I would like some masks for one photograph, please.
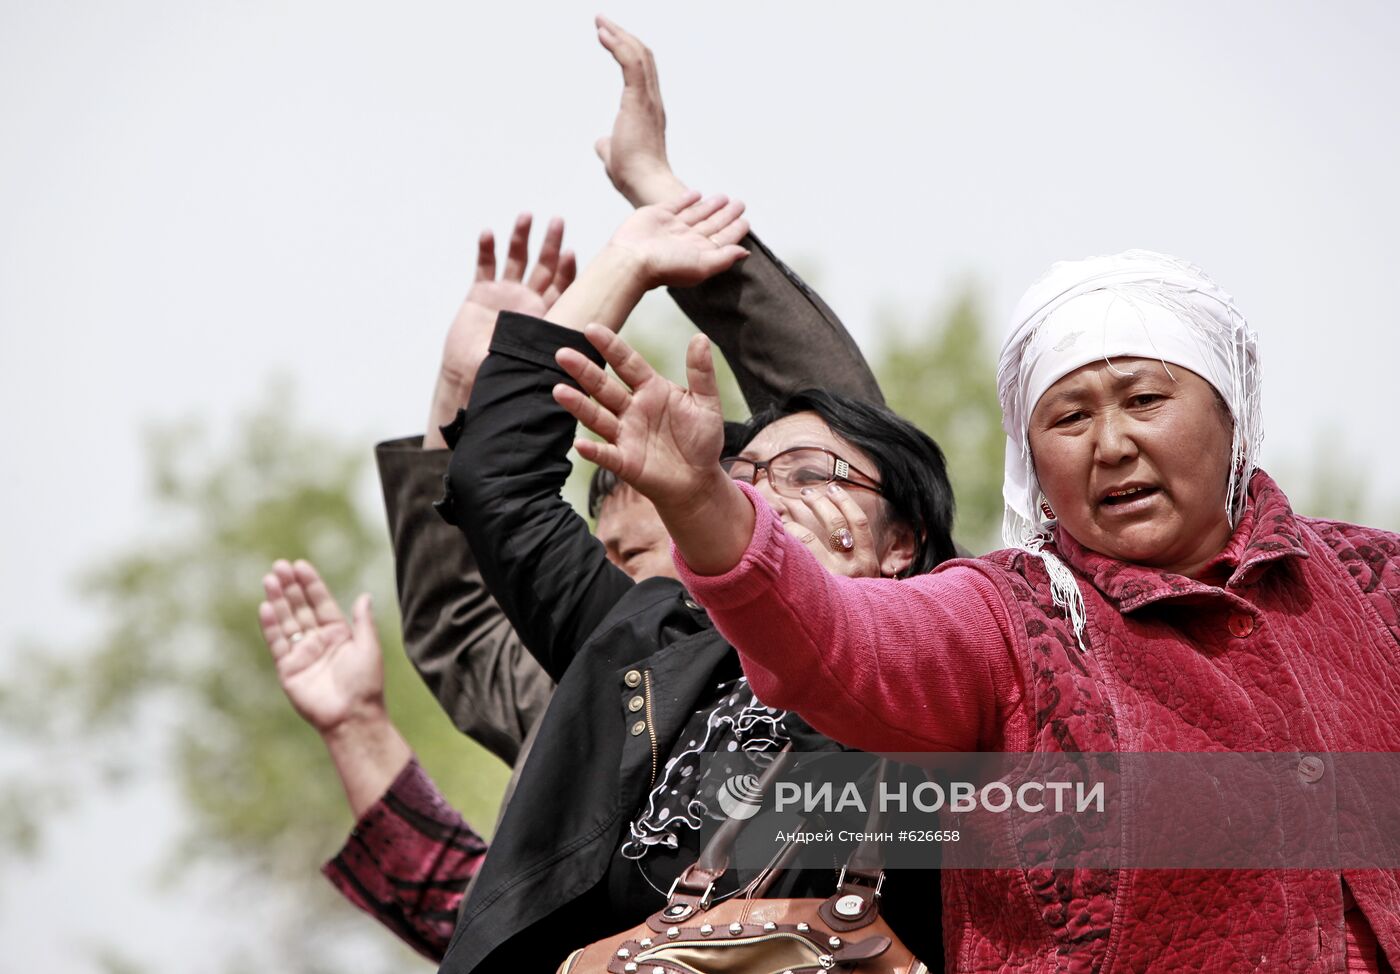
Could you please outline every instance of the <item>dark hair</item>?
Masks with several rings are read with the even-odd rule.
[[[603,502],[617,491],[622,483],[615,473],[596,466],[589,482],[587,501],[587,509],[590,517],[596,521]],[[724,443],[720,457],[728,456],[738,452],[750,438],[747,424],[738,422],[726,421],[724,425]]]
[[[837,434],[873,458],[881,484],[881,494],[892,520],[911,529],[916,540],[913,561],[900,577],[927,573],[942,562],[956,555],[951,535],[955,504],[943,454],[936,441],[888,408],[819,389],[803,389],[754,415],[748,422],[745,445],[765,427],[782,418],[801,412],[814,412]]]

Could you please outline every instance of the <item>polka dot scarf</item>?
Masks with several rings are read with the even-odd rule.
[[[629,836],[620,849],[622,857],[641,860],[655,846],[674,850],[679,846],[678,834],[684,829],[699,831],[707,819],[720,822],[732,814],[743,818],[746,810],[757,807],[756,778],[790,738],[782,724],[787,712],[764,706],[758,701],[745,678],[717,685],[715,702],[696,711],[685,726],[659,780],[640,815],[629,826]]]

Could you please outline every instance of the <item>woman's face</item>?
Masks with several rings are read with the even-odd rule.
[[[1195,373],[1173,364],[1170,376],[1160,361],[1138,357],[1088,364],[1060,379],[1039,399],[1030,418],[1029,438],[1036,474],[1045,497],[1063,528],[1083,546],[1111,557],[1192,576],[1224,547],[1231,533],[1225,508],[1231,458],[1232,424],[1213,388]]]
[[[799,447],[822,447],[844,460],[877,483],[879,469],[870,456],[838,435],[814,412],[800,412],[779,419],[765,427],[737,454],[743,458],[765,461],[784,451]],[[844,484],[847,494],[865,513],[874,539],[880,574],[891,578],[912,564],[913,544],[909,530],[894,530],[886,515],[886,505],[876,492]],[[759,475],[755,486],[786,524],[794,524],[807,529],[822,540],[830,534],[829,519],[833,508],[824,488],[817,489],[811,498],[792,497],[775,492],[766,473]],[[868,479],[852,472],[852,479],[864,484]]]

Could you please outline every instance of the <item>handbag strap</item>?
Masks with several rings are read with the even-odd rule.
[[[703,849],[697,861],[684,870],[673,885],[667,902],[692,901],[700,909],[707,909],[716,883],[728,867],[733,847],[747,820],[728,815],[726,819]],[[757,794],[766,795],[774,782],[791,761],[792,744],[790,740],[774,757],[757,781]]]
[[[686,904],[693,909],[708,910],[716,883],[728,868],[733,847],[748,820],[729,815],[703,849],[697,861],[682,872],[673,885],[668,896],[668,904]],[[837,896],[848,895],[863,887],[874,889],[868,905],[878,898],[883,881],[884,852],[876,837],[883,830],[886,814],[878,797],[889,768],[888,759],[881,759],[876,772],[873,795],[863,837],[850,854],[840,873]],[[757,781],[757,793],[766,795],[777,778],[791,762],[792,743],[788,742],[774,757]],[[789,855],[780,857],[766,873],[770,885],[774,874],[786,864]]]
[[[882,875],[885,858],[882,845],[877,837],[885,831],[887,815],[880,798],[890,767],[888,759],[882,758],[877,767],[872,794],[872,799],[863,838],[852,851],[842,873],[869,878],[873,883]]]
[[[864,834],[849,856],[839,875],[836,890],[819,908],[819,915],[834,931],[847,932],[865,927],[878,916],[878,905],[884,881],[884,849],[878,837],[884,832],[887,816],[880,798],[883,784],[890,769],[890,761],[882,758],[877,767],[871,801]]]

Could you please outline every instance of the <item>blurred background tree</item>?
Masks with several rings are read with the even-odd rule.
[[[876,331],[883,339],[871,360],[890,407],[933,436],[945,453],[956,502],[955,539],[974,554],[999,549],[1002,512],[1001,492],[1004,443],[996,387],[995,350],[988,341],[984,315],[975,288],[969,284],[962,287],[946,308],[934,310],[920,320],[911,320],[889,312],[879,317]]]
[[[147,440],[154,529],[127,549],[104,558],[81,582],[78,597],[99,604],[104,634],[96,645],[77,653],[32,647],[10,673],[25,673],[25,691],[12,687],[0,700],[6,725],[22,729],[52,754],[80,754],[101,763],[109,779],[169,769],[186,813],[184,833],[170,838],[169,875],[213,862],[231,868],[245,903],[271,895],[279,899],[277,929],[267,929],[283,969],[318,971],[343,920],[369,929],[317,873],[354,823],[319,737],[292,710],[281,691],[256,622],[261,578],[276,557],[306,557],[321,568],[333,592],[346,606],[358,591],[372,591],[386,661],[386,693],[390,712],[450,800],[484,833],[489,834],[508,771],[498,760],[455,731],[402,653],[387,534],[377,495],[368,487],[369,445],[341,443],[297,425],[293,401],[277,390],[243,420],[231,445],[210,444],[199,425],[160,428]],[[11,781],[0,806],[51,812],[61,796],[94,798],[94,784],[45,774],[42,782]],[[40,817],[29,813],[7,828],[12,845],[35,843]],[[415,957],[383,933],[386,971]],[[134,964],[112,946],[95,959],[105,967],[122,970]],[[151,740],[162,742],[162,754],[149,754]]]

